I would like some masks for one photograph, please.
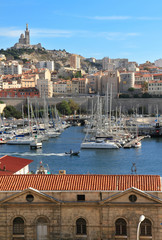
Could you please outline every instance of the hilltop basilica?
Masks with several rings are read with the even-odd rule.
[[[38,49],[42,49],[42,47],[40,43],[39,43],[35,45],[30,45],[30,31],[28,29],[28,24],[26,24],[25,37],[23,33],[20,35],[19,42],[15,44],[12,48],[17,49],[25,48],[28,49],[33,49],[31,48]]]

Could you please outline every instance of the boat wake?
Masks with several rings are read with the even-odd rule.
[[[19,153],[21,152],[12,152],[10,153],[1,153],[0,155],[4,156],[5,155],[9,155],[14,156],[12,155],[21,156],[58,156],[63,157],[61,156],[66,156],[66,154],[64,153],[43,153],[39,152],[41,153],[37,152],[33,153],[27,152]]]

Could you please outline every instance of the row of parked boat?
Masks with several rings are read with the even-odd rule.
[[[61,122],[55,127],[51,126],[53,125],[48,124],[48,129],[47,127],[45,128],[44,124],[40,124],[39,126],[33,126],[31,127],[29,123],[28,126],[21,128],[15,128],[15,124],[14,126],[12,125],[6,127],[4,126],[0,136],[0,144],[19,145],[30,145],[30,147],[31,149],[36,148],[41,148],[42,146],[42,142],[47,140],[50,138],[54,138],[60,136],[60,135],[64,130],[66,128],[70,125],[65,122]]]

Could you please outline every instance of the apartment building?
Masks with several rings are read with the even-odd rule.
[[[50,70],[50,71],[54,71],[54,61],[41,61],[37,63],[36,66],[38,68],[46,68]]]
[[[24,87],[35,87],[37,84],[37,80],[36,82],[35,77],[29,76],[22,76],[21,81],[21,86]]]
[[[103,74],[102,71],[100,71],[94,74],[91,74],[86,76],[87,80],[87,89],[88,93],[100,93],[101,91],[101,79]]]
[[[32,98],[38,98],[39,96],[39,90],[35,88],[14,88],[10,89],[4,89],[0,91],[0,97],[7,98],[29,98],[27,97]]]
[[[17,89],[15,88],[21,88],[22,87],[21,84],[22,83],[20,83],[16,80],[12,80],[14,81],[3,81],[2,85],[2,89],[15,89],[13,88]]]
[[[141,85],[145,83],[146,82],[152,81],[153,79],[153,75],[151,74],[144,74],[136,72],[135,75],[135,84],[137,85]]]
[[[58,81],[53,83],[53,93],[67,93],[67,81],[65,80],[60,80]]]
[[[155,80],[157,81],[153,80],[155,81],[149,81],[148,84],[148,93],[152,95],[162,95],[162,80]]]
[[[3,62],[0,62],[0,75],[11,75],[18,74],[22,74],[22,65],[18,64],[18,62],[13,62],[15,61],[7,63]]]
[[[75,87],[77,82],[78,82],[78,93],[83,94],[87,94],[88,93],[87,82],[88,84],[88,79],[86,78],[73,78],[72,81],[72,86],[74,83]]]
[[[70,67],[76,69],[78,69],[79,71],[80,67],[80,56],[75,54],[72,54],[70,57]]]
[[[53,82],[51,80],[51,74],[49,69],[41,69],[39,72],[39,80],[38,78],[36,87],[38,88],[40,95],[40,97],[44,97],[44,96],[48,98],[49,98],[53,96]]]

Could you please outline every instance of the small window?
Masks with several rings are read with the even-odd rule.
[[[77,195],[77,201],[85,201],[85,195]]]
[[[26,199],[28,202],[32,202],[34,200],[34,196],[32,194],[28,194],[26,197]]]
[[[85,219],[81,218],[79,218],[76,222],[76,234],[81,235],[86,235],[86,223]]]
[[[135,195],[130,195],[129,198],[130,202],[136,202],[137,200],[137,196]]]

